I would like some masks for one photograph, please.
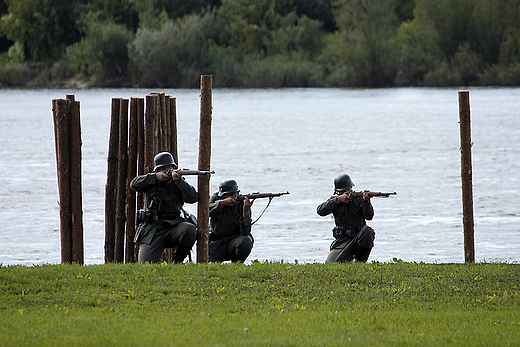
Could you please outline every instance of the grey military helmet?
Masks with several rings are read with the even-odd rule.
[[[154,172],[160,167],[168,165],[173,165],[174,168],[178,167],[177,166],[172,155],[168,152],[162,152],[157,154],[154,158]]]
[[[224,195],[224,194],[231,193],[239,192],[240,191],[238,187],[238,185],[236,181],[232,179],[227,179],[220,182],[219,187],[218,196],[220,197]]]
[[[334,180],[335,192],[336,193],[340,191],[345,191],[354,186],[354,184],[348,174],[341,174],[337,176],[336,176]]]

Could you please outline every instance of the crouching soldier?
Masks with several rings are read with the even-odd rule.
[[[160,262],[165,248],[176,248],[174,255],[174,262],[181,264],[190,251],[196,240],[197,236],[196,226],[188,222],[180,215],[184,203],[194,203],[198,201],[198,193],[181,175],[174,170],[177,166],[171,154],[167,152],[161,152],[154,157],[154,169],[152,173],[135,177],[130,184],[133,190],[145,193],[145,210],[138,211],[139,224],[135,234],[134,242],[139,245],[139,262],[146,262],[155,263]]]
[[[252,222],[251,213],[251,208],[252,202],[246,197],[239,200],[239,191],[237,181],[231,179],[223,180],[219,185],[219,191],[211,196],[209,204],[210,228],[209,262],[221,262],[229,260],[233,262],[244,262],[251,252],[253,247],[253,238],[251,234],[251,226]]]
[[[334,195],[318,206],[317,213],[321,216],[326,216],[332,213],[333,214],[336,226],[332,229],[335,240],[331,245],[329,254],[327,258],[327,262],[348,262],[354,259],[357,261],[366,262],[374,245],[375,233],[373,229],[366,225],[366,220],[372,220],[374,215],[374,210],[370,201],[370,197],[367,193],[363,193],[361,197],[357,197],[353,198],[351,195],[354,184],[349,175],[343,174],[337,176],[334,180],[335,190]]]

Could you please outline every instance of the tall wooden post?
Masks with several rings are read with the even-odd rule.
[[[137,161],[138,151],[137,147],[138,127],[138,98],[131,98],[130,103],[130,118],[129,127],[128,150],[128,168],[127,181],[128,183],[137,175]],[[133,241],[135,234],[136,202],[136,192],[128,186],[127,189],[127,195],[126,199],[127,203],[126,214],[126,236],[125,259],[125,263],[134,262],[134,245]]]
[[[170,141],[170,152],[174,158],[175,161],[179,166],[178,147],[177,122],[176,107],[176,98],[172,97],[170,99],[170,122],[171,136],[169,137]]]
[[[105,263],[114,262],[115,246],[116,205],[117,179],[118,164],[119,130],[120,106],[122,98],[112,98],[111,115],[111,121],[109,141],[107,167],[107,181],[105,189]]]
[[[144,98],[138,98],[138,105],[137,109],[138,115],[138,146],[137,144],[138,150],[138,154],[137,175],[144,175],[145,158],[144,160],[144,132],[145,126],[144,121],[145,123],[144,114]],[[137,209],[142,209],[144,204],[144,195],[139,192],[137,200]]]
[[[472,190],[472,174],[471,137],[470,114],[469,91],[459,91],[459,98],[460,135],[461,143],[461,169],[462,189],[463,211],[464,244],[465,258],[465,262],[473,263],[475,260],[474,237],[473,195]]]
[[[71,197],[71,229],[72,251],[72,262],[84,265],[84,251],[83,228],[82,195],[81,162],[82,162],[81,139],[80,110],[80,103],[73,98],[69,101],[70,123],[70,183],[71,187],[70,191]]]
[[[144,145],[144,173],[147,174],[153,172],[153,159],[155,154],[155,146],[154,142],[155,134],[155,123],[156,119],[154,110],[155,106],[156,97],[150,94],[146,96],[145,122]]]
[[[79,102],[75,101],[74,95],[67,95],[67,100],[53,100],[53,113],[55,132],[55,139],[60,205],[60,220],[61,254],[62,263],[74,263],[84,264],[83,233],[82,195],[81,180],[81,141],[80,108]]]
[[[198,170],[210,171],[211,143],[212,104],[212,75],[201,75],[201,97],[200,120],[199,143],[199,153]],[[198,220],[197,259],[198,263],[208,263],[209,215],[209,191],[210,175],[202,175],[198,177],[198,192],[199,196],[198,207]]]
[[[124,262],[125,231],[126,219],[125,211],[126,209],[126,198],[128,163],[128,113],[129,99],[122,99],[120,106],[119,131],[119,145],[116,199],[116,217],[115,240],[115,250],[114,261],[120,263]]]
[[[70,117],[68,117],[68,101],[62,100],[53,100],[53,107],[55,130],[56,151],[57,161],[57,168],[60,204],[60,226],[61,248],[61,263],[72,263],[72,242],[71,225],[72,215],[71,211],[70,180],[69,170],[70,164],[69,142],[70,132]]]

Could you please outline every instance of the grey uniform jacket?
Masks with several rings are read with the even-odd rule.
[[[251,215],[251,211],[249,211],[249,215],[245,218],[243,218],[243,202],[240,202],[233,206],[229,206],[223,207],[218,205],[221,199],[216,192],[210,198],[209,206],[210,226],[211,233],[214,233],[217,238],[226,239],[242,235],[247,237],[251,232],[251,226],[252,220]]]
[[[366,220],[372,220],[374,216],[374,210],[370,200],[363,204],[361,198],[355,198],[347,204],[343,203],[338,203],[336,196],[333,196],[318,206],[317,213],[321,216],[325,216],[332,213],[334,217],[336,226],[343,227],[348,230],[352,230],[356,232],[366,224]]]
[[[149,244],[158,229],[159,225],[164,225],[175,226],[180,223],[187,221],[181,215],[181,211],[184,203],[194,203],[198,201],[198,194],[194,188],[182,178],[178,181],[170,180],[163,182],[156,179],[155,172],[150,174],[138,176],[133,179],[130,184],[131,188],[138,192],[143,192],[145,195],[145,209],[148,210],[154,197],[160,202],[161,208],[159,212],[173,214],[178,214],[178,217],[171,219],[159,219],[151,223],[141,222],[136,231],[134,242],[137,243]]]

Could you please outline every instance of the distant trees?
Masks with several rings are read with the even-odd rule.
[[[80,34],[76,24],[79,14],[77,9],[78,1],[70,0],[4,0],[8,7],[8,14],[3,15],[0,22],[0,32],[7,36],[9,40],[20,43],[24,48],[27,59],[46,62],[58,59],[65,50],[67,46],[80,40]]]
[[[58,83],[62,77],[81,76],[93,85],[128,86],[197,87],[200,73],[214,74],[214,85],[230,87],[341,86],[368,87],[391,86],[520,85],[520,0],[198,0],[0,0],[0,85],[22,85],[31,80],[32,85]]]

